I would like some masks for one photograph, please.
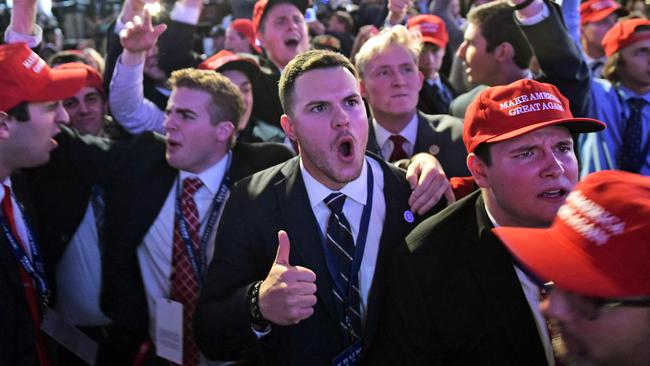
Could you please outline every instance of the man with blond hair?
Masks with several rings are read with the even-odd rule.
[[[424,78],[418,67],[418,58],[422,46],[418,37],[402,26],[398,25],[387,29],[369,39],[355,56],[355,63],[361,77],[361,93],[368,103],[372,116],[369,131],[368,149],[382,156],[388,161],[394,161],[410,157],[416,153],[425,152],[434,155],[441,163],[448,176],[467,176],[468,172],[464,164],[466,153],[461,138],[463,124],[460,119],[446,115],[427,115],[417,110],[419,92]]]

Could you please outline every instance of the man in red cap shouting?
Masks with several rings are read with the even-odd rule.
[[[648,240],[650,232],[650,178],[619,171],[603,171],[587,176],[567,198],[565,204],[560,208],[551,229],[540,229],[503,227],[494,229],[496,234],[527,269],[544,280],[549,280],[547,299],[540,305],[544,315],[557,323],[571,363],[597,365],[636,366],[647,365],[650,358],[650,259]]]
[[[583,136],[580,142],[580,156],[582,164],[581,175],[604,169],[617,169],[650,176],[650,23],[650,19],[624,19],[609,30],[603,39],[602,44],[608,59],[604,69],[605,76],[608,80],[596,79],[592,84],[591,93],[595,109],[591,114],[596,118],[605,122],[609,128],[605,132]]]
[[[44,254],[33,231],[33,223],[28,222],[34,213],[29,204],[20,175],[16,175],[20,169],[38,166],[49,161],[50,152],[58,146],[52,137],[59,132],[60,125],[68,123],[68,116],[60,100],[73,96],[83,85],[86,78],[86,69],[53,70],[23,43],[0,45],[0,137],[0,198],[2,209],[0,213],[0,268],[0,328],[3,334],[0,340],[0,365],[49,365],[50,361],[40,329],[44,310],[48,306],[52,283],[48,281],[45,269]]]
[[[389,272],[387,302],[371,357],[372,364],[398,364],[511,365],[546,366],[555,364],[546,324],[538,309],[539,288],[515,263],[505,248],[489,229],[503,225],[525,227],[546,227],[550,225],[558,209],[578,180],[578,169],[571,133],[597,131],[604,128],[604,124],[592,119],[574,118],[569,109],[569,102],[555,86],[531,80],[520,80],[508,85],[492,87],[483,91],[469,107],[464,129],[463,140],[468,151],[467,166],[480,189],[414,229],[396,253]]]
[[[590,0],[583,2],[580,6],[580,39],[586,61],[594,77],[602,77],[602,73],[603,67],[607,59],[601,42],[605,34],[617,21],[617,17],[626,15],[627,11],[619,4],[613,0]]]

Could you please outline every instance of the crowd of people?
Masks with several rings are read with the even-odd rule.
[[[65,50],[48,43],[37,0],[14,0],[0,44],[0,365],[375,365],[650,366],[650,99],[650,22],[644,1],[588,0],[502,0],[465,2],[457,0],[280,0],[232,1],[231,13],[204,33],[208,2],[201,0],[126,0],[105,34],[104,48],[80,42]]]

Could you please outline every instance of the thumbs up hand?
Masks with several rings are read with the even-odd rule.
[[[260,312],[265,319],[275,324],[282,325],[296,324],[312,315],[316,299],[315,293],[317,288],[315,283],[316,277],[315,273],[309,269],[298,266],[289,265],[290,242],[287,233],[281,230],[278,234],[278,248],[275,260],[266,278],[260,286],[259,299]]]

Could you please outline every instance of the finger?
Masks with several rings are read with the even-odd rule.
[[[153,30],[153,33],[156,38],[160,36],[167,28],[167,25],[163,23],[162,24],[156,25]]]
[[[299,296],[310,295],[314,294],[316,292],[317,288],[315,283],[311,282],[295,282],[291,287],[291,291],[290,289],[291,294]]]
[[[151,15],[149,7],[145,5],[144,9],[143,14],[142,24],[148,29],[151,29],[152,25]]]
[[[301,308],[305,308],[314,306],[316,304],[317,300],[316,296],[312,294],[313,295],[308,295],[300,296],[297,298],[296,305],[297,306]]]
[[[274,263],[289,266],[290,240],[289,242],[288,234],[283,230],[278,231],[278,247]]]
[[[142,18],[138,15],[136,15],[133,19],[132,21],[134,25],[135,26],[140,27],[143,23],[143,22]]]
[[[454,203],[456,200],[451,184],[448,189],[444,192],[444,197],[446,198],[447,202],[447,206],[448,206]]]
[[[409,183],[410,187],[412,190],[416,188],[418,180],[418,176],[419,176],[421,171],[420,166],[419,164],[409,164],[407,168],[406,178]]]
[[[301,321],[308,318],[312,315],[313,315],[314,311],[313,307],[306,307],[304,308],[296,308],[293,313],[292,316],[292,320],[293,324],[297,324]]]
[[[422,196],[427,194],[433,188],[431,187],[437,179],[440,179],[440,175],[433,171],[424,172],[418,177],[418,181],[409,199],[409,203],[410,205],[414,204],[417,199]]]
[[[448,182],[442,177],[438,176],[430,185],[430,186],[427,190],[422,192],[414,198],[414,202],[411,206],[411,210],[421,215],[425,213],[439,201],[441,197],[448,188],[449,186]]]
[[[293,268],[295,272],[295,277],[293,278],[297,281],[311,282],[315,282],[316,280],[316,273],[311,270],[307,268],[300,266],[296,266]]]

